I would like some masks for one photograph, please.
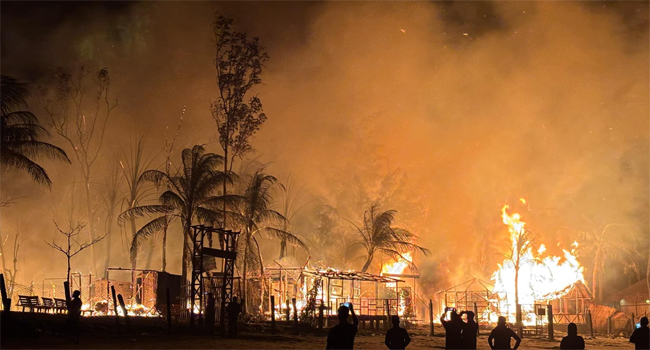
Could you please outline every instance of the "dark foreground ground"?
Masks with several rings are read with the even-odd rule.
[[[260,324],[239,326],[245,330],[240,333],[238,339],[229,339],[216,335],[192,335],[184,325],[176,324],[174,334],[166,334],[164,321],[153,319],[144,320],[132,319],[131,335],[125,335],[125,325],[120,326],[122,335],[117,335],[114,318],[83,318],[79,344],[72,343],[64,328],[65,321],[64,317],[43,317],[52,315],[28,315],[15,316],[10,324],[2,323],[2,336],[0,349],[253,349],[257,350],[268,349],[325,349],[326,331],[303,329],[302,335],[295,335],[290,325],[278,325],[279,334],[270,334],[268,325]],[[430,337],[426,327],[416,327],[409,330],[413,340],[408,349],[444,349],[444,339],[443,335]],[[355,342],[355,349],[386,349],[383,343],[383,331],[360,330]],[[624,338],[598,338],[592,339],[586,338],[587,349],[634,349],[633,345]],[[520,349],[559,349],[559,335],[557,341],[552,342],[545,339],[525,338]],[[481,335],[478,341],[479,349],[488,350],[487,335]]]

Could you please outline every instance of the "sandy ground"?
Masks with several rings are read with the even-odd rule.
[[[72,343],[63,336],[42,336],[37,339],[5,339],[1,345],[2,349],[93,349],[253,349],[257,350],[266,349],[325,349],[325,335],[279,335],[242,333],[238,339],[227,339],[217,336],[163,335],[138,335],[134,337],[118,336],[107,334],[83,334],[78,345]],[[623,338],[609,339],[605,337],[595,339],[586,339],[587,349],[634,349],[633,345]],[[444,349],[444,337],[432,337],[421,335],[413,335],[413,340],[408,349]],[[386,349],[383,343],[383,335],[359,335],[355,341],[355,349]],[[559,341],[552,342],[547,340],[529,338],[523,340],[520,349],[559,349]],[[479,349],[489,349],[486,336],[481,336],[478,341]]]
[[[82,318],[80,325],[80,344],[73,344],[66,330],[66,316],[37,313],[13,313],[9,320],[0,316],[0,349],[252,349],[256,350],[271,349],[325,349],[327,330],[319,330],[304,324],[300,327],[301,335],[294,335],[295,330],[292,323],[278,322],[277,327],[278,334],[270,334],[270,323],[239,324],[241,331],[237,339],[229,339],[216,335],[192,335],[186,323],[174,323],[174,333],[170,335],[166,333],[166,322],[161,318],[131,318],[131,336],[118,335],[114,317],[100,317]],[[437,336],[428,336],[429,329],[425,326],[414,326],[408,330],[412,338],[412,342],[408,349],[444,349],[444,335],[439,332],[443,329],[437,328]],[[383,330],[360,329],[355,341],[355,349],[385,349]],[[635,347],[625,338],[613,338],[600,337],[593,339],[585,337],[587,349],[631,349]],[[559,349],[560,336],[556,330],[556,341],[533,337],[524,338],[520,349]],[[488,350],[487,337],[488,330],[481,330],[482,334],[478,340],[478,349]],[[122,334],[126,333],[127,327],[122,319],[120,327]]]

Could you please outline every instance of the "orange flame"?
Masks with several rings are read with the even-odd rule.
[[[525,324],[535,323],[535,311],[533,306],[534,302],[554,300],[561,297],[570,290],[570,286],[579,281],[584,283],[583,268],[579,263],[574,255],[578,242],[573,242],[571,251],[563,250],[563,257],[551,256],[544,256],[547,251],[546,246],[542,243],[536,251],[530,247],[521,255],[518,279],[518,286],[519,302],[522,306],[524,315],[523,319]],[[494,289],[499,295],[501,299],[499,307],[502,312],[506,312],[510,322],[515,322],[515,268],[512,260],[506,259],[499,265],[499,269],[492,275],[495,285]],[[502,209],[502,221],[506,224],[511,235],[513,251],[517,250],[517,237],[525,232],[525,224],[518,213],[508,214],[508,205],[504,205]],[[525,203],[523,197],[520,202]]]
[[[409,266],[412,261],[412,257],[410,252],[403,254],[404,259],[400,258],[399,260],[394,262],[390,264],[385,264],[382,269],[382,274],[386,273],[391,274],[402,274],[407,267]]]

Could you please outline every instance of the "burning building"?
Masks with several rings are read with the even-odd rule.
[[[518,213],[508,213],[509,205],[503,205],[501,213],[502,221],[507,226],[511,240],[511,245],[506,257],[491,277],[492,284],[476,278],[440,291],[436,296],[439,314],[447,306],[452,306],[458,309],[471,310],[477,314],[478,321],[484,323],[494,323],[499,316],[506,316],[509,323],[517,324],[517,304],[521,309],[521,321],[523,325],[537,325],[546,323],[547,307],[552,304],[554,323],[584,323],[586,315],[593,298],[584,283],[583,268],[577,260],[576,255],[577,242],[574,242],[569,250],[563,249],[563,257],[548,255],[546,246],[542,243],[535,247],[531,231],[526,229],[526,224]],[[520,199],[521,203],[526,204],[525,199]]]

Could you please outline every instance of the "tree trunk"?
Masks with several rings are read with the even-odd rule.
[[[84,176],[85,183],[86,205],[87,212],[88,218],[89,232],[90,242],[94,241],[95,226],[94,223],[94,215],[91,206],[90,181],[90,176]],[[98,272],[95,255],[94,245],[91,245],[90,248],[91,258],[93,270],[96,274]],[[86,172],[89,173],[89,168]]]
[[[70,273],[71,269],[70,260],[71,259],[68,255],[67,260],[67,275],[66,279],[69,287],[70,286],[71,288],[70,283]]]
[[[189,265],[190,253],[189,249],[190,245],[191,228],[191,224],[187,221],[184,225],[184,230],[183,237],[184,235],[183,247],[184,245],[182,256],[182,269],[181,274],[183,285],[187,285],[188,283],[187,277],[187,273]]]
[[[648,292],[648,298],[650,301],[650,246],[649,249],[649,253],[647,266],[646,271],[646,281]]]
[[[229,131],[229,117],[230,116],[226,115],[226,135],[225,142],[223,147],[224,151],[224,175],[229,175],[228,168],[228,153]],[[224,199],[223,208],[223,223],[222,227],[225,231],[227,223],[226,213],[227,211],[226,202]],[[225,197],[227,193],[227,181],[223,181],[223,196]],[[212,247],[212,240],[210,240],[210,247]],[[242,307],[242,313],[245,313],[244,309]]]
[[[517,310],[519,303],[519,289],[518,282],[519,268],[520,268],[518,263],[516,266],[515,264],[515,283],[514,287],[515,293],[515,310]],[[517,321],[518,322],[519,322],[518,318]]]
[[[167,217],[166,216],[165,228],[164,226],[162,241],[162,264],[161,268],[162,272],[166,272],[166,243],[167,239],[168,221]]]
[[[247,312],[247,267],[247,259],[246,259],[248,251],[248,244],[244,249],[245,255],[244,253],[243,260],[243,271],[242,269],[243,275],[242,277],[243,283],[242,282],[243,287],[241,292],[242,296],[241,294],[242,306],[241,304],[242,315],[245,315]]]
[[[361,272],[366,272],[372,262],[373,258],[373,253],[369,254],[367,260],[362,269]]]
[[[282,260],[286,255],[286,240],[282,239],[280,243],[280,249],[279,260]]]
[[[104,270],[102,275],[107,279],[108,277],[108,269],[110,265],[111,251],[111,237],[110,232],[111,234],[111,229],[109,228],[106,239],[106,254],[104,266]]]
[[[264,286],[265,282],[264,273],[264,265],[263,263],[261,251],[258,245],[258,257],[260,264],[260,297],[259,312],[263,313],[264,307],[263,309],[264,299],[264,290],[265,290]]]
[[[593,296],[596,301],[600,301],[600,295],[599,297],[598,292],[600,281],[600,263],[601,259],[600,254],[600,246],[597,250],[595,258],[594,257],[592,276],[592,290]]]
[[[154,250],[155,246],[155,241],[152,237],[152,239],[150,239],[150,247],[147,253],[147,258],[146,262],[145,269],[149,270],[151,268],[151,264]]]
[[[114,211],[112,210],[108,213],[106,229],[107,233],[105,240],[106,240],[106,252],[103,275],[107,280],[108,276],[108,270],[107,270],[110,266],[111,250],[112,246],[111,241],[111,236],[113,224],[114,215]]]
[[[136,270],[137,266],[137,259],[139,251],[139,248],[134,255],[133,253],[130,257],[131,263],[131,268]],[[136,226],[135,219],[136,218],[132,217],[130,219],[130,223],[132,234],[131,238],[135,237],[137,231]],[[133,207],[128,208],[132,210]]]

